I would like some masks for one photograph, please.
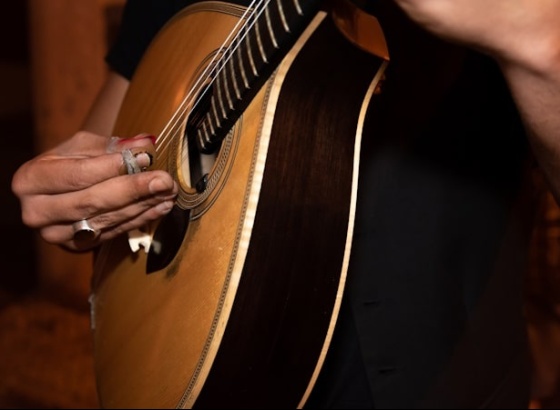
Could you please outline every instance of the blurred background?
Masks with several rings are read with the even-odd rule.
[[[5,233],[0,250],[4,263],[0,276],[0,408],[98,408],[94,382],[88,299],[92,260],[90,254],[71,254],[43,242],[21,223],[19,205],[10,188],[11,177],[19,165],[36,154],[55,145],[75,132],[80,126],[106,74],[103,58],[120,22],[124,0],[19,0],[1,2],[0,47],[0,122],[2,133],[0,144],[5,159],[0,166],[1,230]]]
[[[60,142],[78,129],[107,73],[102,59],[119,26],[124,0],[20,0],[1,2],[0,47],[0,123],[2,131],[0,143],[4,158],[0,166],[1,232],[5,233],[0,250],[4,264],[0,274],[0,408],[97,408],[90,332],[88,299],[92,260],[90,254],[71,254],[43,242],[21,223],[19,205],[10,188],[11,177],[19,165],[36,154]],[[535,180],[542,186],[541,205],[535,226],[526,296],[527,325],[534,355],[533,378],[534,382],[532,408],[560,408],[560,211],[537,173]]]

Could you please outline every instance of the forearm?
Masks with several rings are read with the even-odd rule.
[[[114,72],[110,72],[105,83],[101,89],[84,122],[82,130],[101,135],[111,136],[118,114],[121,105],[129,85],[129,81],[120,75]]]
[[[534,55],[532,60],[521,63],[502,62],[501,66],[521,115],[531,142],[535,156],[550,185],[551,191],[560,205],[560,41],[544,53]]]
[[[492,56],[500,65],[520,112],[534,149],[534,153],[549,181],[552,192],[560,204],[560,0],[395,0],[409,16],[424,28],[445,39],[468,46]]]

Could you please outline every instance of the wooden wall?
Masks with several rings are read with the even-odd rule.
[[[41,152],[56,145],[75,133],[80,127],[106,75],[104,57],[116,25],[119,21],[119,12],[124,4],[124,0],[29,0],[29,19],[31,72],[35,131],[35,152]],[[87,303],[92,265],[91,254],[72,254],[38,239],[37,245],[38,259],[38,273],[40,285],[53,294],[59,294],[66,298],[74,298],[77,303]]]

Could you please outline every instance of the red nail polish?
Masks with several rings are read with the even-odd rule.
[[[155,144],[157,138],[153,135],[149,134],[140,134],[133,137],[129,138],[120,139],[117,144],[121,145],[131,141],[141,139],[148,138],[151,140],[152,144]]]

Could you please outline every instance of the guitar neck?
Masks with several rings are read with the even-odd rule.
[[[261,0],[248,12],[243,24],[223,53],[217,64],[216,74],[208,90],[209,94],[203,115],[197,117],[202,119],[196,124],[190,124],[196,130],[197,144],[201,152],[206,153],[214,152],[244,111],[258,91],[271,75],[319,10],[322,0]]]

